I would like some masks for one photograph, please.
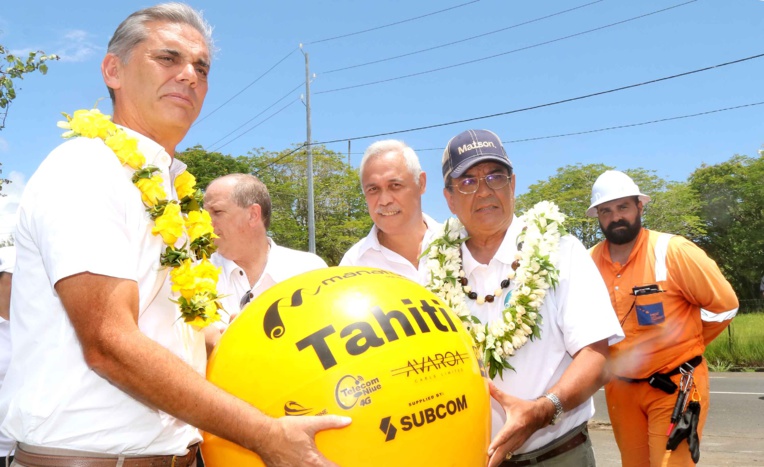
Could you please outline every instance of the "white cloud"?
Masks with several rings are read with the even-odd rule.
[[[93,35],[83,30],[69,30],[64,32],[61,38],[55,40],[52,45],[38,46],[30,46],[11,50],[10,53],[20,57],[25,57],[31,52],[35,52],[42,50],[47,54],[55,54],[59,56],[61,61],[75,63],[86,61],[94,56],[99,56],[105,51],[104,47],[98,45],[92,41]]]
[[[105,49],[92,41],[93,35],[83,30],[70,30],[65,33],[63,37],[58,43],[55,53],[60,56],[62,62],[82,62],[86,61],[92,57],[101,54]]]
[[[12,171],[7,177],[12,183],[2,185],[2,194],[7,195],[0,198],[0,240],[5,239],[14,231],[16,223],[16,215],[24,188],[26,184],[26,176],[20,172]]]

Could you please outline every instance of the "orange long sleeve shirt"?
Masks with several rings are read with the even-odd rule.
[[[656,282],[656,261],[655,246],[662,233],[642,229],[625,265],[611,261],[607,240],[592,248],[591,254],[609,290],[611,301],[627,338],[610,348],[613,370],[616,375],[636,379],[646,378],[657,372],[667,372],[698,355],[702,355],[706,346],[727,327],[737,311],[738,301],[734,291],[717,266],[700,248],[681,236],[674,236],[669,240],[665,260],[667,272],[665,281]],[[635,287],[657,285],[660,292],[653,293],[644,289],[634,294]]]

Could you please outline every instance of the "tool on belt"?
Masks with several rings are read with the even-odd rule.
[[[667,432],[668,439],[666,447],[666,453],[663,460],[663,466],[665,467],[671,454],[683,440],[687,439],[689,448],[693,462],[697,463],[700,457],[698,427],[701,407],[699,394],[694,384],[694,367],[688,370],[681,367],[680,371],[682,375],[676,402],[671,416],[669,428]]]

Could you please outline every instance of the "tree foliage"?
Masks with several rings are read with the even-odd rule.
[[[200,188],[204,189],[214,178],[231,173],[252,173],[262,180],[268,188],[272,201],[272,219],[269,233],[277,244],[302,251],[308,251],[307,178],[307,155],[305,150],[273,152],[255,149],[246,156],[233,157],[217,153],[209,153],[198,145],[176,155],[186,163],[190,172],[195,175]],[[316,251],[329,265],[337,265],[346,251],[371,228],[372,223],[367,213],[365,201],[361,192],[357,171],[345,162],[342,155],[320,146],[313,148],[314,204]]]
[[[176,154],[176,158],[187,164],[189,172],[195,176],[198,188],[204,191],[211,181],[221,176],[232,173],[250,173],[250,167],[249,158],[242,156],[234,157],[217,152],[208,152],[198,145]]]
[[[577,164],[558,168],[556,174],[543,181],[530,185],[528,193],[517,196],[517,212],[523,212],[542,200],[554,201],[567,217],[566,225],[571,234],[580,239],[589,248],[603,239],[597,218],[586,217],[586,211],[590,205],[592,185],[603,172],[614,168],[604,164]],[[643,193],[651,195],[658,203],[650,203],[645,207],[644,225],[650,228],[684,234],[689,232],[688,228],[676,229],[684,224],[674,221],[670,215],[660,215],[659,209],[666,209],[670,212],[681,212],[684,207],[672,204],[674,198],[665,195],[668,186],[665,181],[652,172],[641,168],[624,170],[640,188]],[[695,226],[699,222],[688,213],[686,224]],[[670,184],[671,190],[679,192],[682,190],[680,184]]]
[[[25,74],[32,73],[39,70],[43,75],[47,73],[47,66],[46,61],[60,59],[56,54],[46,55],[42,51],[32,52],[24,59],[8,53],[7,49],[0,44],[0,130],[4,127],[8,109],[10,105],[17,95],[14,80],[18,80],[23,79]]]
[[[8,53],[7,49],[0,43],[0,131],[4,128],[9,106],[17,96],[14,80],[18,80],[23,79],[24,75],[36,71],[40,71],[43,75],[47,73],[47,65],[44,63],[49,60],[57,60],[60,58],[55,55],[45,55],[42,51],[30,52],[25,60]],[[8,179],[0,178],[0,193],[4,184],[11,183]],[[0,196],[5,196],[1,192]]]
[[[759,280],[764,273],[764,153],[760,153],[758,158],[736,155],[727,161],[711,166],[703,165],[692,173],[689,179],[689,185],[701,200],[701,213],[706,234],[699,237],[698,242],[711,257],[715,259],[741,298],[745,299],[758,297]]]

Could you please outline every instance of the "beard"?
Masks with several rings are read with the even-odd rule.
[[[614,244],[619,245],[626,244],[636,239],[642,227],[641,221],[641,217],[638,215],[634,222],[630,223],[624,219],[610,223],[606,228],[600,223],[601,230],[608,241]],[[615,230],[619,227],[625,227],[625,229]]]

